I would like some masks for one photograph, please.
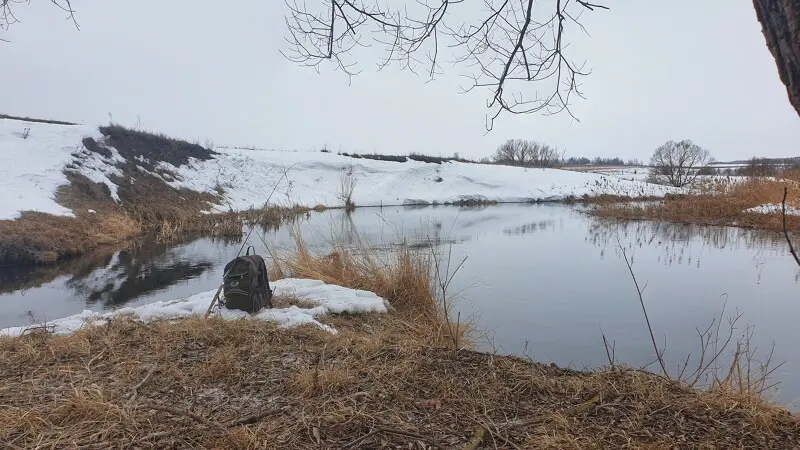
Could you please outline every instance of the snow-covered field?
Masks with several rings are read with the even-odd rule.
[[[216,207],[217,211],[239,210],[264,206],[267,200],[276,205],[339,206],[344,204],[342,184],[353,183],[352,201],[359,206],[368,206],[459,202],[463,200],[480,200],[511,202],[560,200],[572,196],[608,194],[638,196],[662,196],[676,189],[647,183],[635,177],[551,169],[529,169],[501,166],[455,163],[438,164],[410,161],[404,163],[353,158],[322,152],[295,152],[218,148],[216,157],[206,161],[193,160],[187,165],[175,167],[163,162],[158,164],[176,174],[177,180],[168,183],[176,188],[183,187],[203,192],[217,193],[221,187],[224,191],[222,204]],[[116,187],[109,179],[110,174],[120,174],[114,165],[121,161],[120,154],[111,148],[112,158],[106,158],[85,149],[81,142],[84,137],[102,138],[95,127],[59,125],[0,119],[0,219],[14,219],[25,209],[69,216],[71,211],[57,203],[54,198],[57,187],[66,183],[65,168],[87,176],[91,180],[107,184],[115,197]]]
[[[356,290],[326,283],[316,280],[290,278],[270,282],[275,296],[288,296],[318,305],[311,308],[302,308],[296,307],[265,309],[252,316],[243,311],[216,308],[215,314],[229,320],[242,319],[253,319],[277,322],[280,326],[289,327],[305,324],[312,324],[331,332],[337,331],[321,323],[316,319],[331,314],[378,312],[387,313],[387,305],[384,299],[369,291]],[[156,319],[174,319],[184,317],[204,315],[217,290],[212,290],[181,299],[151,303],[135,308],[123,308],[113,312],[101,313],[86,310],[82,313],[41,324],[9,328],[0,330],[0,335],[18,336],[30,329],[45,326],[53,333],[59,335],[70,334],[86,326],[104,324],[106,320],[116,315],[129,315],[144,322]]]

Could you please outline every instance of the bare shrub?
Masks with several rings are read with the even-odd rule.
[[[691,388],[703,388],[710,391],[721,390],[757,396],[762,396],[777,384],[770,384],[772,374],[784,363],[773,366],[774,344],[764,359],[757,359],[757,348],[751,345],[754,329],[751,325],[746,326],[743,332],[737,336],[738,324],[743,315],[738,311],[730,317],[725,317],[726,304],[719,315],[714,317],[705,329],[696,328],[699,340],[699,353],[693,362],[690,354],[684,359],[676,374],[668,369],[664,356],[666,349],[666,341],[660,346],[656,341],[652,325],[649,319],[643,296],[643,289],[639,285],[633,270],[633,262],[617,237],[617,245],[630,274],[637,293],[656,358],[661,374],[669,380],[675,380]],[[610,343],[604,334],[602,338],[611,367],[615,367],[615,345]]]
[[[339,198],[343,203],[346,209],[350,211],[355,208],[355,204],[352,199],[353,194],[357,184],[357,178],[353,164],[343,168],[343,169],[340,175]]]
[[[669,141],[657,148],[650,160],[651,170],[651,176],[657,180],[663,180],[675,187],[683,187],[694,182],[700,174],[701,169],[711,161],[710,153],[705,149],[687,139],[678,142]]]

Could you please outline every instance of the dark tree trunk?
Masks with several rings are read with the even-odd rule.
[[[800,0],[753,0],[758,20],[761,24],[766,43],[776,62],[780,79],[786,87],[790,102],[800,116]]]

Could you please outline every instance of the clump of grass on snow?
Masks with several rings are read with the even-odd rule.
[[[458,343],[466,332],[467,324],[452,323],[452,318],[445,317],[445,303],[453,299],[437,297],[434,277],[436,260],[427,249],[414,249],[403,244],[389,251],[374,250],[360,240],[356,248],[346,248],[335,240],[331,240],[332,249],[324,254],[313,254],[299,233],[295,233],[295,248],[287,254],[276,254],[270,275],[272,279],[287,276],[315,279],[351,288],[371,291],[388,300],[401,319],[413,325],[415,332],[423,331],[431,343]]]

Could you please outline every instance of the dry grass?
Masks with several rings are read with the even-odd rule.
[[[354,249],[335,244],[335,238],[330,244],[334,250],[324,255],[313,254],[306,243],[295,233],[295,249],[288,255],[277,253],[270,274],[272,280],[288,276],[321,280],[327,283],[374,292],[389,301],[400,320],[415,326],[408,326],[415,333],[423,333],[416,337],[438,345],[451,345],[461,343],[469,327],[469,323],[450,323],[445,316],[443,306],[453,299],[437,297],[434,281],[435,259],[424,249],[415,249],[404,245],[387,252],[379,252],[360,240]]]
[[[624,204],[617,202],[606,202],[598,204],[591,213],[603,217],[634,219],[658,220],[706,225],[725,225],[777,231],[782,230],[782,219],[780,213],[770,214],[749,213],[744,210],[767,203],[780,204],[785,186],[789,186],[789,195],[787,199],[787,206],[800,207],[800,187],[793,178],[796,174],[785,174],[781,180],[755,178],[731,184],[726,183],[701,186],[696,193],[690,195],[669,197],[665,201],[643,205]],[[788,216],[788,228],[795,230],[800,229],[800,217]]]
[[[800,423],[796,417],[756,399],[724,391],[705,393],[689,389],[650,374],[622,368],[594,373],[570,371],[515,358],[431,346],[409,334],[409,325],[386,314],[332,317],[325,320],[341,331],[336,336],[310,326],[283,331],[265,322],[189,319],[143,323],[120,319],[61,338],[40,333],[0,341],[0,439],[7,448],[55,447],[60,448],[452,448],[791,448],[800,444]]]
[[[18,220],[0,220],[0,261],[4,264],[27,263],[52,263],[61,259],[89,253],[103,247],[124,245],[140,234],[142,230],[141,225],[137,220],[124,213],[97,214],[82,214],[75,218],[63,217],[35,212],[24,212]]]

